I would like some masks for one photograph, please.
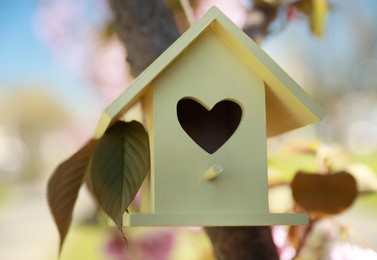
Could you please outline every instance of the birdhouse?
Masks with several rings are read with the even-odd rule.
[[[326,113],[262,50],[240,29],[217,8],[213,7],[145,70],[133,82],[103,113],[96,131],[96,137],[102,136],[107,129],[138,101],[142,101],[145,117],[145,123],[150,143],[151,169],[144,183],[142,196],[147,197],[148,205],[143,205],[144,212],[125,214],[123,224],[135,226],[243,226],[255,226],[281,224],[304,224],[307,220],[307,214],[273,214],[269,213],[266,138],[319,121]]]

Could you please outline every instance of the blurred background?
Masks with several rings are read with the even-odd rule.
[[[46,202],[46,186],[48,178],[59,163],[68,157],[92,136],[101,112],[132,80],[125,58],[125,50],[112,31],[110,9],[106,0],[38,0],[21,1],[1,0],[0,5],[0,259],[56,259],[58,248],[58,234]],[[328,0],[329,10],[321,19],[324,23],[323,32],[317,33],[310,28],[311,17],[297,10],[282,6],[261,45],[265,51],[326,109],[328,115],[322,122],[269,140],[269,180],[290,180],[298,170],[318,172],[323,158],[330,162],[335,170],[346,170],[354,175],[358,182],[359,190],[364,192],[346,211],[325,221],[321,227],[330,236],[339,236],[341,242],[333,247],[333,259],[369,259],[365,258],[339,258],[343,256],[377,256],[370,252],[377,248],[377,197],[374,192],[377,186],[377,0]],[[68,235],[61,259],[212,259],[212,249],[203,231],[199,228],[149,229],[129,229],[130,245],[127,253],[118,234],[107,227],[106,221],[94,218],[96,208],[86,190],[82,189],[75,209],[73,226]],[[214,3],[241,28],[248,20],[248,11],[253,7],[250,0],[202,0],[197,1],[194,12],[196,20]],[[271,211],[283,211],[293,205],[288,187],[271,188],[270,201]],[[283,247],[284,228],[275,227],[274,234],[278,245]],[[333,232],[330,226],[342,227]]]

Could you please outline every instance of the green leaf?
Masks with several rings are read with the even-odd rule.
[[[78,194],[80,188],[82,184],[87,167],[97,141],[98,140],[91,140],[68,159],[59,165],[50,178],[48,184],[47,195],[49,206],[60,235],[60,245],[59,252],[61,251],[63,244],[71,223],[73,210]]]
[[[135,121],[129,122],[117,121],[105,134],[99,141],[93,154],[91,169],[91,176],[93,191],[100,205],[104,211],[115,223],[120,230],[122,230],[122,216],[134,198],[149,170],[149,147],[148,136],[144,128],[140,123]]]

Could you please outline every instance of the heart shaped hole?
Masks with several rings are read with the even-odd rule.
[[[207,109],[201,104],[195,100],[190,98],[183,98],[177,104],[177,114],[180,125],[191,138],[195,142],[203,149],[210,154],[212,154],[218,150],[235,132],[241,120],[242,114],[242,109],[237,103],[230,100],[223,100],[219,102],[210,110]]]

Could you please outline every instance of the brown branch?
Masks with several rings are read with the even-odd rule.
[[[279,258],[277,250],[272,238],[270,227],[206,227],[205,229],[214,247],[214,252],[218,260],[227,259],[243,259],[274,260]]]
[[[304,228],[302,236],[299,240],[299,242],[297,246],[295,256],[292,258],[294,259],[298,259],[307,241],[310,234],[313,229],[314,226],[316,222],[316,220],[310,220],[308,224],[303,227]]]
[[[359,191],[358,196],[360,196],[373,195],[377,193],[377,191],[375,190],[362,190],[364,191]]]
[[[276,19],[277,15],[278,6],[268,4],[262,1],[263,2],[256,2],[253,9],[249,11],[248,18],[244,26],[243,31],[252,39],[258,44],[262,42],[268,32],[268,28],[271,23]]]
[[[130,63],[133,74],[137,76],[179,37],[179,32],[171,12],[162,0],[110,0],[110,4],[114,15],[116,31],[120,39],[127,49],[127,61]]]

